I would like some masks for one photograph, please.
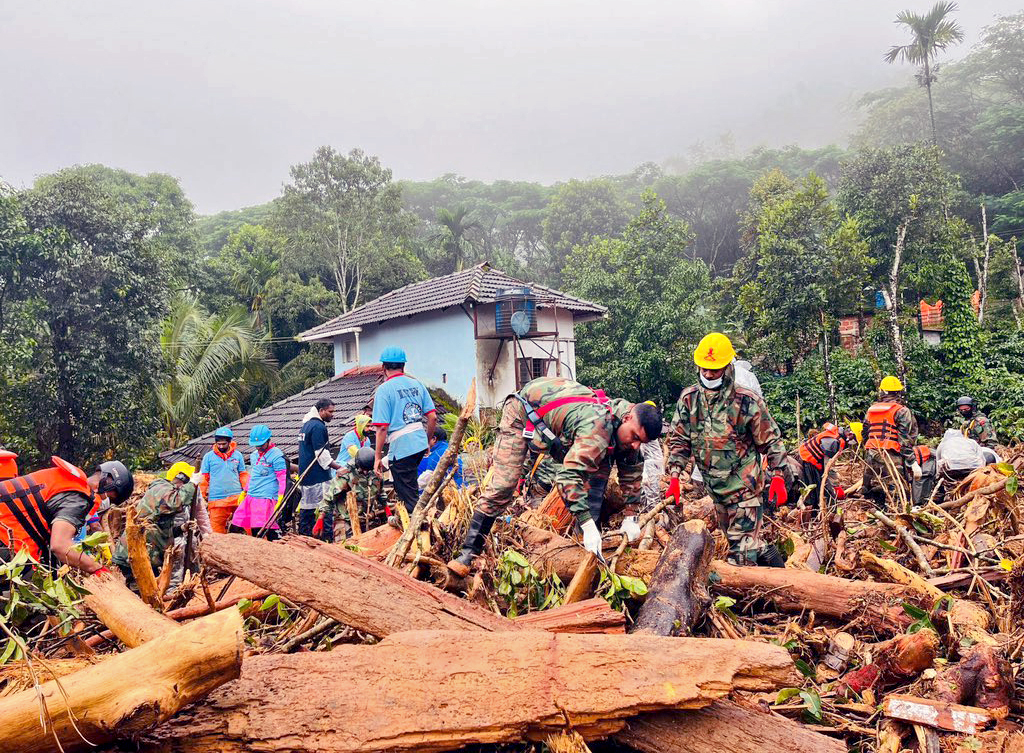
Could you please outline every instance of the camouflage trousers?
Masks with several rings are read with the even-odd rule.
[[[368,511],[372,503],[378,499],[381,492],[381,481],[372,470],[368,471],[354,468],[347,468],[338,472],[336,476],[328,483],[323,502],[317,507],[318,513],[323,512],[332,501],[337,508],[342,518],[347,519],[346,495],[350,491],[354,492],[358,503]]]
[[[528,451],[528,441],[523,435],[525,411],[521,402],[514,398],[507,398],[504,404],[493,452],[490,480],[479,498],[476,509],[487,516],[496,517],[510,504],[519,481],[523,474],[524,464]]]
[[[862,478],[863,482],[862,492],[865,497],[872,500],[877,506],[886,507],[890,498],[895,503],[901,499],[900,489],[904,497],[909,497],[912,493],[902,457],[894,452],[883,451],[895,470],[895,476],[890,468],[890,464],[880,452],[869,450],[866,455],[865,462],[865,467]]]
[[[715,502],[715,507],[718,517],[720,529],[724,532],[729,545],[729,560],[735,564],[744,565],[756,565],[758,556],[766,544],[760,537],[763,511],[762,504],[759,498],[755,496],[732,501],[726,504]]]

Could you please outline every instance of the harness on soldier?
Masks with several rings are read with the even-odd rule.
[[[535,406],[517,392],[513,396],[523,405],[525,412],[524,429],[522,435],[528,440],[532,440],[538,432],[547,445],[547,452],[555,461],[560,463],[564,460],[567,450],[559,437],[554,433],[543,419],[548,413],[560,407],[571,404],[584,403],[600,405],[607,408],[610,402],[603,390],[597,389],[592,396],[571,396],[561,397],[539,406]]]

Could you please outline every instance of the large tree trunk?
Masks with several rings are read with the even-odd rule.
[[[734,689],[767,690],[795,682],[792,661],[784,648],[752,642],[619,635],[560,635],[530,631],[513,636],[486,633],[417,631],[391,636],[375,646],[340,646],[328,653],[254,656],[247,659],[240,679],[154,733],[166,751],[332,751],[336,753],[369,753],[379,751],[443,751],[471,744],[540,739],[564,729],[567,717],[583,737],[595,737],[620,729],[626,716],[666,708],[702,708]]]
[[[359,535],[354,535],[344,542],[345,546],[351,546],[356,548],[359,554],[369,557],[374,557],[386,551],[398,541],[402,534],[402,530],[386,523],[370,529]]]
[[[207,565],[243,578],[365,633],[381,637],[404,630],[430,629],[506,631],[521,629],[514,622],[374,560],[358,555],[339,546],[304,537],[288,537],[280,543],[234,533],[204,538],[199,550]]]
[[[828,408],[831,420],[835,425],[839,423],[837,408],[835,385],[831,367],[831,350],[829,340],[829,329],[826,315],[824,311],[820,311],[820,317],[822,332],[822,340],[823,368],[827,391]]]
[[[687,635],[706,607],[709,600],[706,584],[713,549],[712,540],[702,520],[691,520],[676,529],[652,576],[646,600],[639,610],[633,631],[665,636]]]
[[[184,707],[206,696],[211,690],[239,676],[242,662],[243,634],[241,615],[236,611],[229,610],[174,629],[140,647],[111,657],[96,665],[62,677],[59,689],[56,680],[43,683],[39,691],[30,689],[0,699],[0,750],[22,753],[48,752],[57,749],[56,737],[65,751],[90,750],[117,737],[133,736],[168,719]],[[52,729],[44,731],[40,725],[40,693],[45,702]]]
[[[564,583],[571,581],[579,566],[586,552],[577,542],[546,530],[522,523],[516,523],[516,531],[520,534],[524,547],[524,554],[543,577],[548,577],[554,573]],[[619,556],[616,566],[616,573],[642,578],[645,582],[650,580],[661,554],[659,551],[633,549]]]
[[[112,574],[108,576],[94,577],[90,578],[87,584],[90,594],[84,598],[85,604],[111,631],[114,635],[130,648],[136,647],[163,634],[178,626],[174,620],[154,610],[128,589],[119,575]]]
[[[528,613],[515,618],[515,622],[532,630],[546,630],[550,632],[569,633],[625,633],[625,615],[621,612],[612,609],[606,600],[598,597],[541,611]]]
[[[900,225],[896,242],[893,252],[893,260],[889,275],[890,317],[890,330],[894,355],[901,381],[906,385],[907,379],[907,373],[905,355],[901,331],[898,320],[899,310],[899,272],[907,234],[911,220],[909,217]]]
[[[901,605],[905,601],[927,608],[932,604],[926,604],[919,592],[901,585],[852,580],[819,574],[814,572],[785,568],[739,567],[715,560],[712,564],[712,586],[714,590],[734,596],[746,598],[765,598],[784,611],[797,612],[811,610],[820,615],[849,620],[856,618],[864,621],[866,625],[880,632],[894,634],[902,632],[913,622]]]
[[[629,721],[623,730],[615,734],[615,740],[643,753],[781,753],[845,753],[847,747],[843,742],[810,730],[803,725],[778,715],[722,699],[701,710],[681,712],[673,711],[642,715]]]

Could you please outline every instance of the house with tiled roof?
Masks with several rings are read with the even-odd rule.
[[[535,377],[552,375],[575,377],[575,325],[605,317],[606,307],[542,285],[517,280],[483,263],[466,270],[401,287],[297,336],[301,341],[333,343],[336,374],[378,363],[381,351],[392,345],[406,350],[409,371],[429,387],[442,389],[458,400],[465,396],[472,378],[477,378],[479,406],[499,408],[504,397]]]

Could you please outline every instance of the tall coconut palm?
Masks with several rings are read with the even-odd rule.
[[[937,138],[932,95],[932,84],[936,79],[933,70],[933,62],[939,52],[964,39],[964,33],[959,24],[948,17],[959,8],[955,2],[937,2],[929,12],[922,16],[906,9],[898,14],[896,22],[908,28],[914,38],[909,44],[893,46],[885,56],[885,60],[890,63],[900,61],[922,66],[922,72],[918,77],[919,82],[927,89],[933,143],[937,143]]]
[[[190,431],[208,428],[196,425],[200,419],[212,415],[219,419],[226,408],[240,414],[253,385],[275,386],[277,379],[276,363],[268,353],[265,338],[253,327],[248,314],[241,306],[224,314],[210,315],[191,296],[179,296],[172,303],[170,315],[164,321],[160,339],[160,346],[168,371],[165,377],[154,386],[157,403],[163,415],[164,429],[172,448],[186,440]]]
[[[448,257],[454,261],[454,271],[458,272],[463,270],[465,264],[466,248],[472,246],[467,236],[470,231],[481,228],[481,224],[469,218],[470,212],[466,207],[458,207],[453,210],[442,208],[437,210],[437,221],[442,228],[436,237],[441,240],[441,247]]]

